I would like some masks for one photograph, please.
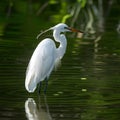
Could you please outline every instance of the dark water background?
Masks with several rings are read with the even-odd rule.
[[[35,39],[39,31],[43,30],[52,26],[61,21],[57,19],[53,21],[53,18],[49,19],[45,16],[55,14],[51,9],[46,9],[50,12],[43,12],[43,15],[37,16],[33,13],[29,11],[24,12],[24,9],[21,10],[17,5],[25,5],[19,0],[18,4],[13,4],[12,10],[8,5],[1,1],[1,5],[0,9],[1,13],[0,18],[0,120],[64,120],[120,120],[120,27],[119,22],[120,18],[119,13],[119,2],[117,1],[114,3],[108,13],[106,18],[103,17],[99,22],[103,22],[103,24],[96,29],[96,28],[93,22],[93,28],[87,29],[89,34],[86,34],[81,38],[74,34],[68,33],[66,34],[68,41],[68,45],[66,53],[62,61],[62,65],[57,71],[53,71],[49,79],[48,87],[46,97],[43,93],[44,85],[44,81],[42,88],[41,94],[39,97],[37,91],[31,95],[26,91],[24,85],[25,73],[28,62],[35,48],[40,41],[47,36],[51,36],[51,33],[45,35],[41,37],[39,41]],[[78,16],[75,27],[79,29],[78,24],[79,16]],[[85,32],[85,25],[80,25]],[[71,23],[68,19],[68,25]],[[16,6],[19,8],[16,10]],[[42,18],[44,15],[44,19]],[[104,11],[105,13],[105,6]]]

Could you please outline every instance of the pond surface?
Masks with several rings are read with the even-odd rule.
[[[119,45],[120,37],[118,33],[110,27],[102,34],[94,39],[78,38],[74,35],[66,34],[68,41],[68,45],[66,53],[62,61],[62,65],[57,71],[53,71],[49,79],[48,87],[46,96],[43,94],[44,82],[43,83],[41,94],[39,97],[37,90],[33,94],[29,94],[25,89],[24,85],[25,73],[27,66],[29,60],[31,56],[33,51],[39,42],[35,38],[38,32],[37,29],[34,33],[23,31],[21,32],[18,28],[18,21],[13,17],[13,23],[8,26],[8,30],[5,35],[0,37],[0,120],[63,120],[120,120],[120,49]],[[107,24],[111,26],[111,23]]]

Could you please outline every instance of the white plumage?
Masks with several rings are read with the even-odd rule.
[[[25,85],[26,89],[30,92],[34,92],[34,91],[36,87],[39,82],[44,80],[47,77],[48,78],[54,66],[55,61],[56,57],[56,48],[54,42],[50,39],[46,39],[44,40],[38,45],[33,54],[29,63],[26,74],[26,80]]]
[[[44,80],[46,78],[48,78],[54,67],[57,66],[57,65],[61,59],[63,57],[66,50],[67,43],[66,38],[64,34],[61,34],[61,32],[65,32],[70,31],[79,32],[79,31],[68,27],[66,24],[60,23],[53,27],[48,30],[53,30],[53,36],[56,42],[59,42],[60,44],[58,48],[56,48],[56,46],[53,40],[49,38],[47,38],[41,41],[36,48],[31,58],[26,72],[25,87],[28,92],[34,92],[37,86],[37,84]]]

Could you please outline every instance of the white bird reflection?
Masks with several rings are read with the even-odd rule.
[[[37,105],[34,99],[32,98],[28,98],[25,103],[25,108],[26,116],[28,120],[52,120],[52,117],[50,115],[48,106],[46,102],[46,98],[45,97],[45,102],[46,112],[44,109],[43,110],[39,104],[39,108]]]

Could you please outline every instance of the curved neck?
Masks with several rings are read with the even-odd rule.
[[[57,58],[60,58],[61,59],[65,53],[67,44],[67,42],[66,38],[64,34],[60,34],[60,32],[55,30],[53,32],[53,36],[55,40],[56,41],[60,43],[59,47],[57,49]]]

